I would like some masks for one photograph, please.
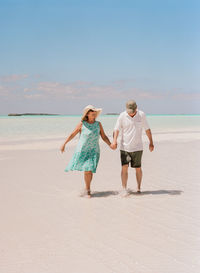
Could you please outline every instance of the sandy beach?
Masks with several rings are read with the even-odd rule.
[[[149,153],[147,142],[144,143],[142,194],[136,195],[136,181],[134,169],[129,169],[129,175],[128,188],[132,189],[132,194],[126,198],[122,198],[117,194],[121,187],[119,150],[112,151],[106,144],[101,142],[101,155],[99,165],[92,183],[92,199],[78,197],[79,192],[83,187],[83,173],[77,171],[66,173],[64,169],[74,151],[74,146],[67,146],[64,154],[54,147],[50,149],[2,149],[0,157],[1,166],[0,181],[0,207],[1,211],[0,240],[0,273],[62,273],[66,272],[79,273],[173,273],[200,273],[200,203],[199,199],[200,189],[199,179],[200,177],[199,160],[200,140],[193,139],[185,141],[183,136],[182,140],[164,141],[155,141],[155,152]]]

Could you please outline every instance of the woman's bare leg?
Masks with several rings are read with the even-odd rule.
[[[89,196],[90,194],[90,187],[93,176],[93,173],[90,171],[85,171],[84,173],[84,177],[86,189],[88,193]]]

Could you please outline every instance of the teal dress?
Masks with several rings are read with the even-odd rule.
[[[79,141],[72,157],[70,161],[64,171],[74,170],[83,171],[91,171],[95,173],[99,161],[100,155],[99,139],[100,133],[100,126],[98,121],[95,121],[95,122],[91,124],[85,121],[82,122],[82,127],[80,136]]]

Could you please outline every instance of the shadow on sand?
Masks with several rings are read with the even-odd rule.
[[[149,191],[141,191],[141,193],[137,193],[137,192],[130,191],[130,194],[139,195],[161,195],[165,194],[170,195],[179,195],[184,191],[178,190],[153,190]]]
[[[96,192],[92,192],[92,197],[107,197],[113,195],[117,195],[120,193],[117,191],[98,191],[100,192],[94,191]]]
[[[165,194],[170,195],[179,195],[184,191],[178,190],[152,190],[150,191],[141,191],[141,193],[133,192],[134,191],[129,191],[130,195],[161,195]],[[92,197],[107,197],[113,195],[117,195],[120,193],[117,191],[100,191],[98,192],[96,191],[92,193]]]

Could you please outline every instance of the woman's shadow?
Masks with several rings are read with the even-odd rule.
[[[138,193],[133,191],[129,191],[130,195],[161,195],[167,194],[168,195],[179,195],[184,191],[178,190],[151,190],[149,191],[141,191],[141,193]],[[106,197],[114,195],[118,195],[119,193],[119,191],[96,191],[92,193],[92,197]]]
[[[100,192],[96,191],[92,193],[92,197],[107,197],[113,195],[117,195],[120,193],[117,191],[98,191]]]

